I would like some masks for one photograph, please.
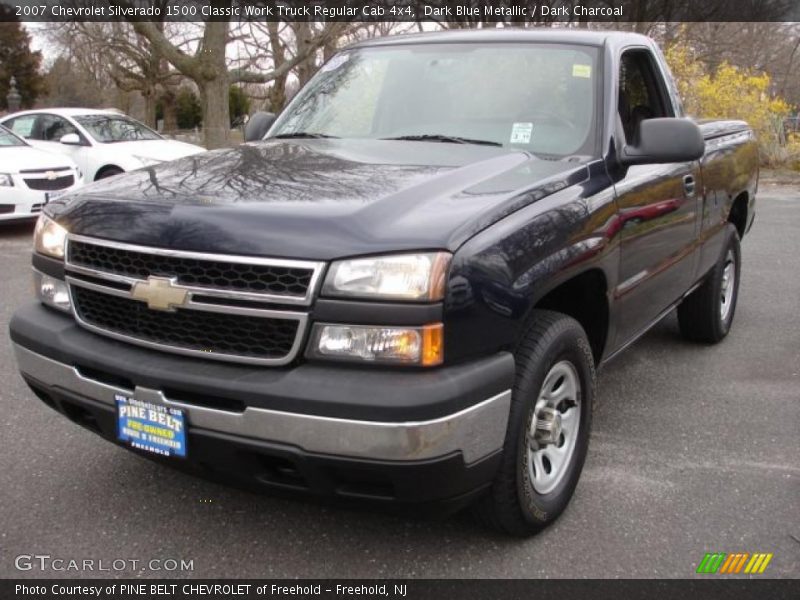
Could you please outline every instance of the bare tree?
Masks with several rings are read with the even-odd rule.
[[[353,33],[361,27],[361,23],[299,22],[270,22],[261,23],[246,23],[235,26],[236,70],[257,71],[271,71],[291,62],[294,66],[268,82],[269,86],[265,92],[258,89],[248,77],[250,95],[265,101],[268,110],[276,112],[282,109],[289,96],[289,88],[296,89],[308,81],[323,63],[333,55],[341,46],[349,43]]]
[[[152,46],[184,76],[194,81],[200,93],[203,118],[204,144],[208,149],[228,146],[230,131],[228,90],[231,83],[266,83],[286,74],[343,30],[345,23],[327,23],[319,31],[312,31],[309,37],[303,40],[303,47],[291,58],[278,65],[274,63],[270,70],[256,71],[241,67],[229,68],[226,52],[228,45],[233,39],[230,21],[210,21],[200,25],[202,32],[193,54],[189,54],[181,46],[174,43],[153,22],[132,22],[134,30],[149,41]],[[218,8],[230,7],[232,0],[221,0],[214,3]]]
[[[50,33],[50,40],[62,48],[62,54],[76,62],[84,72],[88,71],[101,80],[105,80],[121,92],[138,92],[144,100],[144,121],[151,127],[156,126],[156,103],[160,95],[179,83],[180,75],[169,68],[168,64],[145,38],[136,34],[129,24],[122,22],[68,22],[52,29]],[[154,25],[163,31],[165,24],[161,22]]]

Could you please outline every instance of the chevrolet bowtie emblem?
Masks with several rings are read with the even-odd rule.
[[[53,171],[47,171],[45,174],[46,178],[50,181],[57,179],[57,174]]]
[[[184,305],[188,296],[188,290],[176,284],[176,279],[160,277],[150,276],[147,281],[141,281],[134,284],[131,293],[133,299],[139,300],[147,303],[148,308],[157,310],[168,311],[174,311],[176,307]]]

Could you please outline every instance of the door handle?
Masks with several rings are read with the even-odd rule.
[[[696,181],[692,175],[687,175],[683,177],[683,182],[685,193],[687,197],[694,197],[696,190]]]

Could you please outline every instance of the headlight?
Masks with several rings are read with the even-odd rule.
[[[13,181],[10,174],[8,174],[0,173],[0,186],[13,187],[14,185]]]
[[[432,301],[442,300],[444,296],[447,269],[452,255],[442,252],[427,253],[396,255],[346,260],[334,262],[329,271],[323,286],[323,295],[390,300]]]
[[[64,248],[67,234],[67,230],[42,213],[39,218],[36,225],[34,233],[34,247],[36,252],[57,258],[64,258]]]
[[[164,161],[152,158],[134,155],[133,157],[137,160],[142,163],[142,166],[151,166],[159,164]]]
[[[378,327],[359,325],[315,324],[308,353],[310,357],[400,364],[422,366],[434,366],[443,363],[443,327],[441,323],[418,327]]]
[[[71,309],[71,305],[69,293],[67,285],[64,281],[34,270],[34,287],[37,298],[43,303],[63,311],[69,312]]]

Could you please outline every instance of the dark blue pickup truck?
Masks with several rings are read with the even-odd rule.
[[[756,141],[745,122],[697,122],[686,116],[660,50],[645,36],[608,32],[494,30],[400,36],[362,42],[335,55],[277,117],[260,112],[249,120],[246,144],[146,168],[93,184],[48,205],[36,228],[33,264],[37,301],[17,310],[10,327],[21,374],[39,399],[75,422],[127,448],[184,469],[266,489],[414,506],[473,506],[486,521],[514,535],[529,535],[548,525],[564,510],[577,485],[589,444],[597,370],[676,307],[683,335],[704,344],[721,341],[734,318],[740,270],[740,241],[753,223],[758,161]]]

